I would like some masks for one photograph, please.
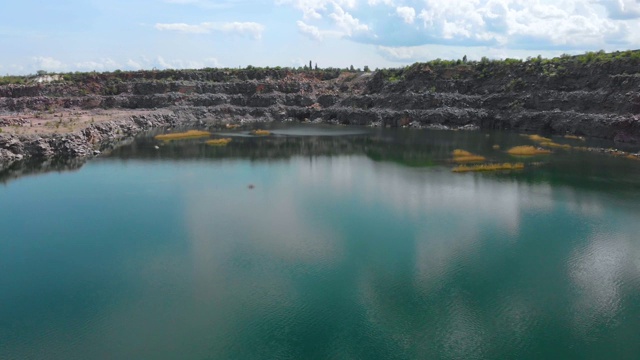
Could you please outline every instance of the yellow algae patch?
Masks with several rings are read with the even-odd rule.
[[[516,170],[520,170],[524,169],[524,163],[498,163],[494,164],[483,164],[470,166],[466,165],[461,165],[453,168],[452,171],[455,172],[472,172],[493,171]]]
[[[474,154],[465,150],[459,149],[455,149],[453,152],[453,157],[454,157],[453,161],[458,162],[482,162],[486,160],[485,157],[477,155]]]
[[[270,135],[271,133],[270,131],[266,130],[257,129],[252,131],[252,134],[257,135]]]
[[[585,137],[573,135],[565,135],[564,138],[569,139],[571,139],[585,141]]]
[[[550,141],[546,141],[544,142],[540,142],[541,147],[542,146],[556,148],[569,149],[573,148],[569,145],[565,144],[560,144]]]
[[[510,155],[525,156],[529,156],[546,154],[550,154],[551,152],[550,150],[542,149],[534,147],[534,146],[525,145],[523,146],[517,146],[512,148],[507,151]]]
[[[233,140],[230,138],[223,138],[219,139],[214,139],[206,141],[207,146],[208,145],[215,146],[224,146],[231,142]]]
[[[465,150],[459,149],[455,149],[453,152],[453,156],[456,157],[468,156],[472,156],[473,155],[472,153]]]
[[[552,140],[548,138],[543,137],[539,135],[534,134],[528,136],[529,139],[535,142],[551,142]]]
[[[210,132],[195,130],[190,130],[185,132],[177,133],[164,134],[155,136],[155,139],[160,140],[167,141],[194,138],[206,137],[210,136]]]

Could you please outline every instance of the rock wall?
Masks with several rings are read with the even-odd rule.
[[[81,131],[64,135],[30,136],[0,135],[0,159],[18,159],[22,157],[48,157],[54,154],[69,156],[86,156],[102,145],[132,135],[148,127],[196,123],[218,124],[242,121],[280,121],[287,120],[395,127],[453,127],[476,126],[482,128],[579,135],[628,142],[640,142],[640,59],[634,55],[612,57],[606,61],[585,62],[579,57],[546,60],[458,63],[418,63],[403,69],[377,71],[370,73],[333,70],[297,71],[287,69],[203,70],[179,70],[75,74],[65,75],[63,81],[49,84],[13,85],[0,86],[0,115],[33,112],[54,112],[66,109],[151,109],[171,113],[127,118],[92,125]]]

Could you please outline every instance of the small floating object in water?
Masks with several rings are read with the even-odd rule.
[[[233,140],[230,138],[222,138],[220,139],[214,139],[206,141],[206,144],[212,146],[225,146]]]
[[[155,144],[154,149],[158,150],[160,147],[156,145]]]
[[[461,165],[456,167],[451,170],[454,172],[474,172],[493,171],[516,170],[520,170],[524,169],[524,163],[499,163],[495,164],[484,164],[469,166],[465,165]]]
[[[210,136],[210,132],[195,130],[188,130],[190,131],[176,133],[164,134],[155,136],[155,139],[160,140],[166,141],[186,139],[193,138],[206,137]]]
[[[571,135],[565,135],[564,138],[569,139],[571,139],[585,141],[585,137],[581,136]]]
[[[496,145],[498,144],[494,145],[491,147],[495,150],[499,150],[500,149],[500,145]]]
[[[526,156],[541,155],[551,154],[551,151],[546,149],[537,148],[533,146],[525,145],[521,146],[517,146],[512,148],[507,151],[510,155],[522,156]]]
[[[248,187],[248,189],[254,189],[255,187],[255,185],[251,184],[249,184]]]
[[[239,127],[241,125],[237,124],[233,124],[227,123],[226,126],[227,129],[235,129]]]
[[[257,129],[258,130],[253,130],[251,133],[255,135],[270,135],[271,133],[271,132],[267,130]]]
[[[486,160],[486,158],[482,156],[476,155],[472,153],[465,150],[459,149],[455,149],[453,152],[453,161],[458,163],[463,162],[482,162]]]

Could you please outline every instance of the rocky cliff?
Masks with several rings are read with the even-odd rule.
[[[591,53],[580,56],[543,59],[468,62],[435,60],[429,63],[417,63],[407,68],[362,72],[332,69],[311,71],[290,69],[218,69],[62,74],[61,80],[49,83],[6,84],[0,87],[0,156],[5,162],[28,157],[85,156],[97,153],[99,148],[151,127],[185,125],[215,126],[256,121],[304,121],[394,127],[473,127],[588,136],[627,142],[640,142],[640,50],[618,53]],[[64,123],[61,114],[75,111],[85,114],[82,126],[68,126],[67,131],[44,128],[41,132],[19,131],[23,127]],[[88,116],[115,109],[118,113],[105,121],[88,121]]]

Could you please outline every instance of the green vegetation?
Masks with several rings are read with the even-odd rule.
[[[540,56],[527,58],[526,60],[509,58],[505,59],[490,59],[484,56],[479,60],[468,60],[466,56],[458,60],[436,59],[427,62],[415,63],[409,66],[392,69],[376,69],[376,76],[386,81],[393,82],[408,80],[421,76],[445,79],[479,79],[500,76],[514,76],[506,87],[506,91],[519,91],[527,86],[524,75],[532,75],[549,77],[564,76],[575,70],[586,66],[593,67],[617,63],[622,64],[631,70],[640,66],[640,50],[619,51],[609,53],[602,51],[588,52],[581,55],[563,55],[550,59],[545,59]],[[280,80],[292,75],[299,75],[320,80],[336,79],[344,72],[359,73],[371,71],[369,66],[364,66],[364,71],[352,65],[346,68],[320,68],[309,61],[308,65],[297,67],[258,67],[249,65],[244,68],[207,68],[196,70],[184,69],[180,70],[174,69],[137,71],[89,72],[49,73],[43,70],[38,71],[39,75],[60,75],[65,82],[81,84],[107,84],[101,91],[103,95],[114,95],[119,93],[118,84],[131,81],[189,81],[197,78],[215,82],[226,82],[236,80],[261,80],[265,79]],[[27,84],[38,75],[15,76],[0,76],[0,85],[14,84],[18,85]]]

